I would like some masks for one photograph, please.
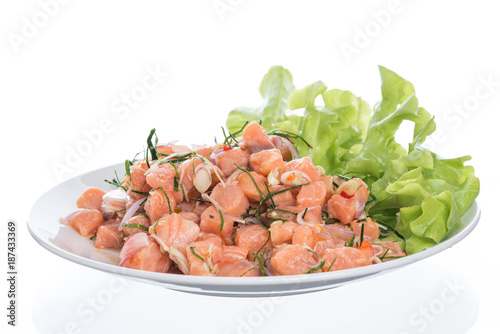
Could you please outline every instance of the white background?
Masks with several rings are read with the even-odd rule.
[[[300,1],[214,0],[193,1],[69,1],[3,1],[0,7],[1,40],[0,44],[1,176],[1,222],[3,229],[10,218],[18,222],[18,326],[7,333],[135,333],[141,331],[179,333],[306,333],[493,333],[498,331],[498,245],[497,190],[499,186],[497,165],[500,94],[500,61],[498,9],[492,1]],[[435,115],[440,134],[428,145],[445,157],[472,154],[471,163],[482,183],[479,199],[483,217],[474,232],[458,245],[438,255],[404,269],[338,289],[272,301],[267,299],[230,299],[189,295],[117,278],[68,262],[46,251],[33,240],[25,227],[30,207],[41,194],[64,179],[132,157],[143,146],[150,129],[156,127],[162,141],[179,139],[185,143],[211,143],[232,107],[259,105],[258,84],[270,66],[280,64],[291,70],[297,88],[321,79],[331,88],[349,89],[373,105],[380,97],[377,64],[392,69],[415,85],[420,104]],[[169,72],[131,108],[123,108],[123,97],[137,91],[150,70]],[[5,229],[1,241],[1,333],[6,328]],[[112,288],[111,298],[93,308],[89,305]],[[78,148],[86,154],[79,159],[69,152]],[[94,133],[94,143],[88,146],[85,133]],[[101,138],[95,131],[107,123]],[[408,127],[398,138],[408,138]],[[349,46],[354,54],[341,51]],[[68,167],[56,172],[55,165]]]

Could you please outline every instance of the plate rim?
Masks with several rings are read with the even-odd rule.
[[[44,198],[64,185],[72,182],[76,182],[87,175],[97,173],[107,169],[117,169],[123,167],[123,163],[117,163],[80,174],[55,185],[38,197],[32,206],[28,216],[27,226],[30,233],[37,243],[50,252],[64,259],[93,269],[115,274],[149,283],[166,286],[168,288],[180,291],[196,288],[203,291],[184,291],[189,292],[206,294],[212,292],[219,295],[233,294],[254,295],[263,290],[253,291],[229,291],[208,290],[222,286],[229,288],[239,288],[266,287],[266,291],[270,289],[289,284],[320,284],[312,287],[313,291],[323,290],[321,283],[325,284],[322,286],[348,284],[355,281],[404,267],[408,265],[430,257],[447,249],[458,243],[473,231],[479,222],[481,215],[481,210],[476,198],[462,217],[471,210],[475,210],[471,219],[463,228],[450,238],[436,245],[421,252],[409,255],[403,258],[374,265],[331,272],[316,273],[312,275],[303,274],[298,275],[256,277],[214,277],[168,274],[151,272],[121,267],[113,264],[104,263],[75,254],[56,246],[37,233],[36,217],[34,217],[40,203]],[[278,290],[277,294],[287,293],[287,290]],[[310,292],[310,288],[304,292]]]

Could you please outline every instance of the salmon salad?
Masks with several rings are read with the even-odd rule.
[[[302,88],[295,88],[291,72],[280,66],[273,66],[263,78],[259,90],[264,102],[258,107],[241,107],[230,111],[222,132],[224,139],[211,145],[189,147],[175,143],[159,144],[155,128],[149,132],[144,151],[133,159],[125,161],[124,172],[106,181],[114,187],[88,188],[76,202],[78,209],[65,217],[61,222],[71,226],[83,237],[93,239],[95,249],[119,249],[119,266],[145,271],[191,275],[239,277],[314,274],[380,264],[423,251],[438,244],[462,228],[461,218],[479,194],[480,184],[473,167],[465,164],[472,157],[443,158],[425,147],[425,141],[436,129],[435,118],[420,105],[412,83],[380,65],[382,99],[372,107],[365,101],[348,90],[330,89],[320,80]],[[414,125],[413,136],[406,148],[396,140],[396,133],[404,120]]]
[[[78,210],[63,221],[69,224],[83,237],[91,237],[95,242],[95,248],[120,248],[120,266],[147,271],[193,275],[238,277],[307,274],[361,267],[395,259],[406,255],[397,242],[379,240],[380,224],[366,216],[365,207],[370,200],[369,187],[360,179],[326,174],[321,166],[315,166],[309,157],[300,158],[288,134],[277,132],[270,135],[256,122],[250,122],[238,131],[227,136],[225,142],[195,149],[171,143],[164,145],[153,144],[150,136],[148,144],[152,156],[142,160],[126,162],[126,174],[121,182],[116,178],[110,182],[117,188],[107,191],[96,188],[87,189],[77,201]]]

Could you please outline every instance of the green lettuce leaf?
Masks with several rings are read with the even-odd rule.
[[[259,90],[265,102],[258,108],[239,108],[230,112],[227,121],[227,127],[232,132],[238,130],[247,121],[261,121],[265,131],[284,130],[302,137],[312,148],[303,141],[298,139],[294,141],[300,156],[309,156],[316,165],[321,165],[327,173],[361,177],[370,187],[371,194],[376,198],[367,208],[370,216],[390,228],[382,229],[381,240],[394,240],[405,246],[407,252],[411,254],[435,245],[462,226],[460,217],[470,206],[478,195],[480,186],[473,167],[464,165],[471,157],[444,159],[420,146],[436,128],[433,116],[420,106],[412,84],[395,73],[380,65],[382,99],[372,110],[366,102],[349,91],[334,89],[328,90],[325,84],[319,81],[300,89],[295,90],[290,72],[279,66],[275,66],[265,75]],[[413,138],[407,149],[395,141],[395,134],[404,120],[414,123]],[[398,234],[394,234],[391,230],[396,230]]]
[[[464,157],[453,159],[443,159],[425,149],[416,149],[408,155],[392,161],[384,176],[375,182],[371,189],[377,200],[369,210],[369,215],[395,229],[405,237],[407,242],[406,249],[409,254],[414,253],[439,243],[449,233],[453,232],[461,226],[460,216],[467,210],[479,193],[479,180],[474,176],[472,167],[463,165],[470,157]],[[399,218],[394,220],[394,215],[399,212]]]
[[[382,85],[382,100],[375,108],[369,126],[367,135],[360,153],[346,164],[343,173],[376,179],[382,177],[392,160],[405,156],[407,152],[395,139],[396,133],[404,119],[415,123],[413,141],[410,145],[409,151],[413,150],[416,144],[421,144],[435,129],[435,123],[431,115],[424,109],[418,106],[418,102],[413,85],[393,72],[380,66]]]
[[[265,76],[260,86],[260,93],[265,101],[260,107],[254,108],[237,108],[231,111],[226,122],[226,126],[230,132],[234,132],[241,128],[246,121],[262,121],[262,125],[267,129],[273,128],[274,124],[284,120],[287,107],[287,102],[289,94],[294,90],[292,74],[281,66],[273,66]]]

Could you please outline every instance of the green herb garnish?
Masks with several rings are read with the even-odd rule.
[[[155,135],[156,130],[154,127],[150,132],[150,133],[147,139],[147,144],[150,154],[151,152],[151,157],[153,161],[158,159],[156,148],[156,144],[158,143],[158,138],[159,137],[155,136],[156,140],[154,146],[152,142],[153,135]]]
[[[163,193],[167,201],[170,213],[171,215],[173,211],[172,210],[170,201],[168,196],[162,186],[160,186],[156,189],[160,189]]]
[[[127,160],[125,160],[125,165],[126,175],[130,177],[131,177],[130,166],[130,162],[127,158]]]
[[[239,277],[243,277],[244,276],[249,272],[253,270],[254,268],[253,267],[249,269],[239,276]]]
[[[296,134],[289,131],[284,130],[280,129],[275,129],[267,133],[269,135],[276,135],[285,138],[293,143],[292,137],[294,139],[299,139],[303,141],[309,148],[314,148],[301,136]]]
[[[346,247],[353,247],[354,245],[354,243],[355,235],[353,234],[348,243],[347,241],[345,244]]]
[[[239,169],[244,172],[250,177],[256,188],[259,194],[261,200],[266,196],[260,189],[257,184],[254,178],[249,171],[243,168],[235,163],[233,164]]]
[[[212,273],[212,269],[211,268],[205,260],[204,258],[199,255],[194,251],[195,247],[193,246],[191,246],[190,249],[193,255],[195,256],[202,261],[204,265],[206,265],[208,268],[210,273]]]
[[[123,224],[122,226],[126,227],[139,228],[145,231],[148,231],[149,230],[148,227],[145,226],[137,223],[132,223],[134,224]],[[156,235],[156,231],[155,229],[155,233]]]
[[[219,211],[219,212],[221,219],[220,228],[219,233],[221,233],[223,229],[224,225],[224,217],[222,212],[220,208]]]
[[[333,266],[337,259],[337,257],[335,257],[335,258],[332,262],[327,271],[328,272],[329,272],[332,266]]]

